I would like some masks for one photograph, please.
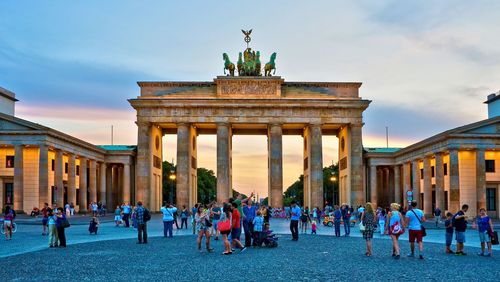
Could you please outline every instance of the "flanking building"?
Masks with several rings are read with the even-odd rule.
[[[441,133],[404,148],[366,148],[364,153],[366,198],[380,206],[386,207],[393,202],[406,203],[410,200],[417,200],[427,215],[431,215],[435,207],[448,211],[455,212],[459,210],[463,204],[468,204],[470,213],[474,215],[479,208],[486,208],[489,215],[498,218],[500,214],[498,210],[500,203],[499,192],[500,186],[500,93],[488,95],[488,119],[458,127]]]
[[[67,203],[73,203],[78,211],[86,211],[90,202],[101,202],[107,204],[109,208],[119,203],[132,201],[134,194],[134,171],[136,146],[97,146],[55,130],[26,120],[15,117],[15,94],[0,87],[0,202],[2,206],[11,205],[16,210],[28,213],[35,207],[41,208],[44,203],[61,205]]]

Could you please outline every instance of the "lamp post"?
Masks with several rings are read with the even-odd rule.
[[[336,176],[332,174],[330,178],[330,180],[332,183],[332,208],[335,204],[335,184],[337,180]]]
[[[172,170],[170,172],[169,178],[171,181],[169,197],[169,203],[172,204],[173,204],[173,190],[174,184],[176,177],[175,172],[176,171]]]

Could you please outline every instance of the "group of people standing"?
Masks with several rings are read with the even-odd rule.
[[[67,220],[67,215],[64,208],[53,205],[53,208],[49,207],[48,203],[44,203],[44,207],[41,211],[42,215],[42,235],[44,236],[48,235],[48,244],[50,248],[58,248],[56,247],[65,248],[66,246],[66,239],[65,228],[69,227],[69,224]]]

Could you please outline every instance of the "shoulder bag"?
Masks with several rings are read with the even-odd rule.
[[[364,232],[366,229],[366,228],[362,220],[360,220],[359,227],[360,232]]]
[[[424,237],[428,234],[426,234],[426,230],[424,226],[423,227],[422,222],[418,216],[415,212],[414,210],[411,210],[414,214],[419,222],[421,227],[422,237]]]
[[[66,228],[70,227],[70,224],[68,220],[66,219],[68,218],[63,218],[61,222],[61,227]]]

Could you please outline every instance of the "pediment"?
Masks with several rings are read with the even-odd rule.
[[[489,119],[475,123],[471,124],[456,129],[451,133],[456,134],[500,134],[500,118],[491,118],[493,119]]]
[[[3,131],[35,131],[42,130],[46,129],[43,126],[30,122],[11,116],[9,116],[1,114],[0,117],[0,132]]]

